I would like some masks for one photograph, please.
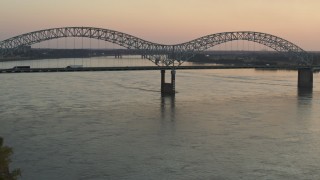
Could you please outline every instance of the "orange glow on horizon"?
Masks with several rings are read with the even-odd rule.
[[[123,32],[154,42],[168,44],[182,43],[205,35],[221,32],[246,30],[264,32],[279,36],[292,42],[307,50],[320,50],[320,37],[318,33],[320,29],[320,16],[318,12],[320,5],[320,1],[316,0],[309,0],[305,1],[299,0],[271,0],[267,1],[257,0],[204,0],[200,1],[194,0],[177,0],[173,1],[165,0],[159,1],[137,0],[133,1],[127,0],[96,0],[92,1],[80,0],[70,0],[66,1],[58,0],[52,1],[30,0],[26,1],[14,0],[2,0],[0,8],[0,40],[24,33],[37,30],[55,27],[72,26],[89,26],[98,27],[116,30]]]

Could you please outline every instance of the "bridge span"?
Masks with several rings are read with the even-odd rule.
[[[79,72],[88,71],[118,71],[151,70],[157,70],[161,71],[161,92],[165,94],[175,94],[175,78],[176,70],[191,69],[247,69],[252,68],[277,69],[298,70],[298,88],[313,88],[313,74],[314,68],[320,67],[313,67],[313,58],[303,49],[291,42],[277,36],[266,33],[249,31],[225,32],[212,34],[205,36],[183,43],[172,45],[168,45],[150,42],[128,34],[117,31],[106,29],[91,27],[64,27],[62,28],[53,28],[36,31],[23,34],[1,41],[0,42],[0,57],[4,57],[33,44],[54,39],[70,37],[82,37],[101,40],[116,44],[128,49],[133,49],[154,63],[156,66],[128,67],[92,67],[70,68],[29,68],[31,67],[21,69],[17,68],[9,69],[1,69],[0,73],[23,73],[46,72],[66,72],[75,71]],[[296,66],[208,66],[181,66],[182,63],[189,60],[197,54],[217,45],[236,40],[249,41],[264,45],[278,52],[283,53],[289,57],[291,61],[290,64],[296,64]],[[165,70],[171,70],[171,83],[165,83]]]
[[[213,66],[178,66],[174,67],[166,66],[140,66],[108,67],[89,67],[67,68],[24,68],[20,69],[15,68],[7,69],[0,69],[0,73],[43,73],[66,72],[75,72],[110,71],[143,71],[147,70],[152,71],[156,70],[161,72],[161,92],[164,96],[164,94],[175,95],[175,82],[176,70],[194,70],[217,69],[251,69],[274,70],[298,70],[298,88],[304,88],[313,89],[313,73],[320,70],[320,66],[305,67],[297,66],[266,66],[238,65],[234,66],[228,65],[215,65]],[[167,83],[166,84],[165,75],[166,70],[171,70],[171,82]]]
[[[239,41],[237,40],[249,41],[264,45],[291,58],[293,62],[304,65],[311,65],[313,60],[311,56],[303,49],[291,42],[277,36],[266,33],[250,31],[222,32],[208,35],[183,43],[172,45],[170,45],[155,43],[121,32],[108,29],[89,27],[63,27],[61,28],[53,28],[36,31],[23,34],[1,41],[0,42],[0,56],[6,57],[5,56],[27,46],[49,40],[70,37],[81,37],[100,40],[110,42],[121,46],[122,47],[135,50],[157,65],[174,66],[180,65],[184,62],[189,60],[197,54],[217,45],[232,41]]]
[[[90,67],[68,68],[26,68],[18,69],[14,68],[6,69],[0,69],[0,73],[27,73],[60,72],[76,72],[97,71],[129,71],[162,70],[173,70],[171,69],[180,70],[199,70],[204,69],[202,70],[209,69],[254,69],[277,70],[297,70],[301,68],[300,66],[267,66],[247,65],[213,65],[209,66],[177,66],[173,67],[169,66],[130,66],[108,67]],[[320,66],[313,66],[312,69],[315,70],[319,70]]]

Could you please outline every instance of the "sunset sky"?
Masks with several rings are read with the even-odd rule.
[[[13,36],[32,31],[56,27],[73,26],[90,26],[116,30],[137,36],[143,39],[155,42],[167,44],[181,43],[206,35],[221,32],[246,30],[264,32],[279,36],[288,40],[298,45],[306,50],[320,50],[320,0],[156,0],[55,0],[0,0],[0,40],[4,40]]]

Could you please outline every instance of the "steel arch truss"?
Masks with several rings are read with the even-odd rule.
[[[4,54],[8,52],[13,51],[22,47],[27,46],[44,41],[49,40],[67,37],[80,37],[91,38],[110,42],[119,45],[128,49],[134,49],[139,51],[149,59],[155,63],[162,61],[166,64],[170,61],[164,60],[163,55],[170,51],[171,46],[163,45],[154,43],[138,38],[134,36],[116,31],[105,29],[89,27],[65,27],[63,28],[59,28],[47,29],[28,33],[17,36],[0,42],[0,54]]]
[[[185,52],[189,52],[189,54],[195,54],[203,51],[217,45],[231,41],[239,40],[243,40],[255,42],[264,45],[273,49],[290,57],[295,60],[300,64],[307,65],[312,65],[312,57],[305,51],[301,48],[294,44],[284,39],[270,34],[257,32],[245,31],[240,31],[238,32],[226,32],[208,35],[182,44],[177,45],[179,49],[183,49]]]
[[[212,47],[229,41],[242,40],[252,41],[269,47],[279,52],[285,53],[289,56],[294,58],[298,63],[306,65],[312,65],[312,60],[311,56],[298,46],[286,40],[276,36],[264,33],[247,31],[218,33],[205,36],[199,38],[185,43],[173,45],[168,45],[153,43],[128,34],[112,30],[92,27],[64,27],[62,28],[57,28],[41,30],[19,35],[0,42],[0,55],[2,55],[20,48],[20,47],[29,46],[33,44],[48,40],[67,37],[83,37],[96,39],[110,42],[119,45],[128,49],[134,49],[139,51],[139,52],[157,65],[179,65],[193,57],[196,54]]]

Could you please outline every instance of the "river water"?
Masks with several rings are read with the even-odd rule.
[[[14,148],[12,168],[21,168],[23,180],[112,179],[255,179],[320,179],[320,74],[314,74],[314,91],[297,91],[297,71],[220,70],[178,70],[176,77],[176,87],[177,93],[175,97],[160,97],[160,71],[97,72],[76,72],[20,74],[0,74],[0,136],[4,137],[5,144]]]

